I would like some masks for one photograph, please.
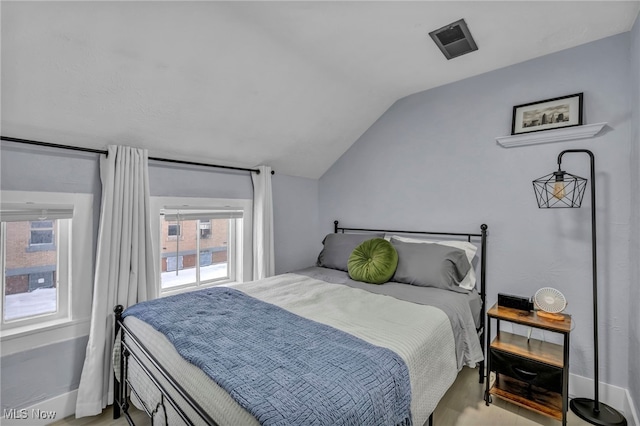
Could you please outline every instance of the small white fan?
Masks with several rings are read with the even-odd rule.
[[[542,317],[553,320],[563,320],[564,316],[559,314],[565,309],[567,304],[565,296],[558,290],[550,287],[545,287],[538,290],[535,294],[533,299],[534,303],[538,310],[537,314]]]

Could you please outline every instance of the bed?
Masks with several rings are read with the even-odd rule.
[[[479,233],[400,231],[341,227],[336,220],[333,234],[327,235],[315,266],[257,281],[224,285],[135,305],[123,312],[122,306],[115,307],[117,340],[114,351],[114,419],[124,413],[131,424],[130,403],[147,412],[154,424],[260,425],[291,424],[375,424],[420,425],[433,423],[433,411],[463,366],[478,367],[480,383],[484,380],[484,343],[486,242],[487,226],[482,224]],[[359,280],[352,263],[356,250],[375,240],[383,246],[393,246],[398,258],[391,279],[379,285]]]

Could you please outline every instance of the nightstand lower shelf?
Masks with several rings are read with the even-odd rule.
[[[494,383],[489,392],[491,394],[506,400],[517,405],[524,407],[557,420],[562,420],[563,416],[562,403],[562,395],[536,386],[531,386],[525,382],[501,374],[497,374]]]

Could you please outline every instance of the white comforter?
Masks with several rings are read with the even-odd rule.
[[[285,274],[263,280],[237,284],[231,286],[263,301],[274,304],[306,318],[329,325],[358,337],[370,343],[393,350],[405,360],[409,370],[412,395],[411,407],[414,425],[422,425],[455,379],[458,372],[456,361],[453,332],[448,317],[438,308],[410,303],[387,296],[374,294],[367,291],[330,283],[295,274]],[[184,388],[213,418],[219,425],[255,425],[258,421],[234,401],[226,392],[200,370],[182,359],[165,337],[146,324],[133,317],[127,317],[125,322],[136,334],[165,367],[173,377],[178,378]],[[147,406],[153,409],[158,402],[158,393],[133,363],[130,369],[130,378]],[[169,413],[169,424],[177,424],[171,409]]]

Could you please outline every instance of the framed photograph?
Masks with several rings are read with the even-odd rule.
[[[560,128],[574,126],[582,125],[583,101],[583,93],[579,93],[572,95],[556,98],[515,106],[513,108],[512,135]]]

